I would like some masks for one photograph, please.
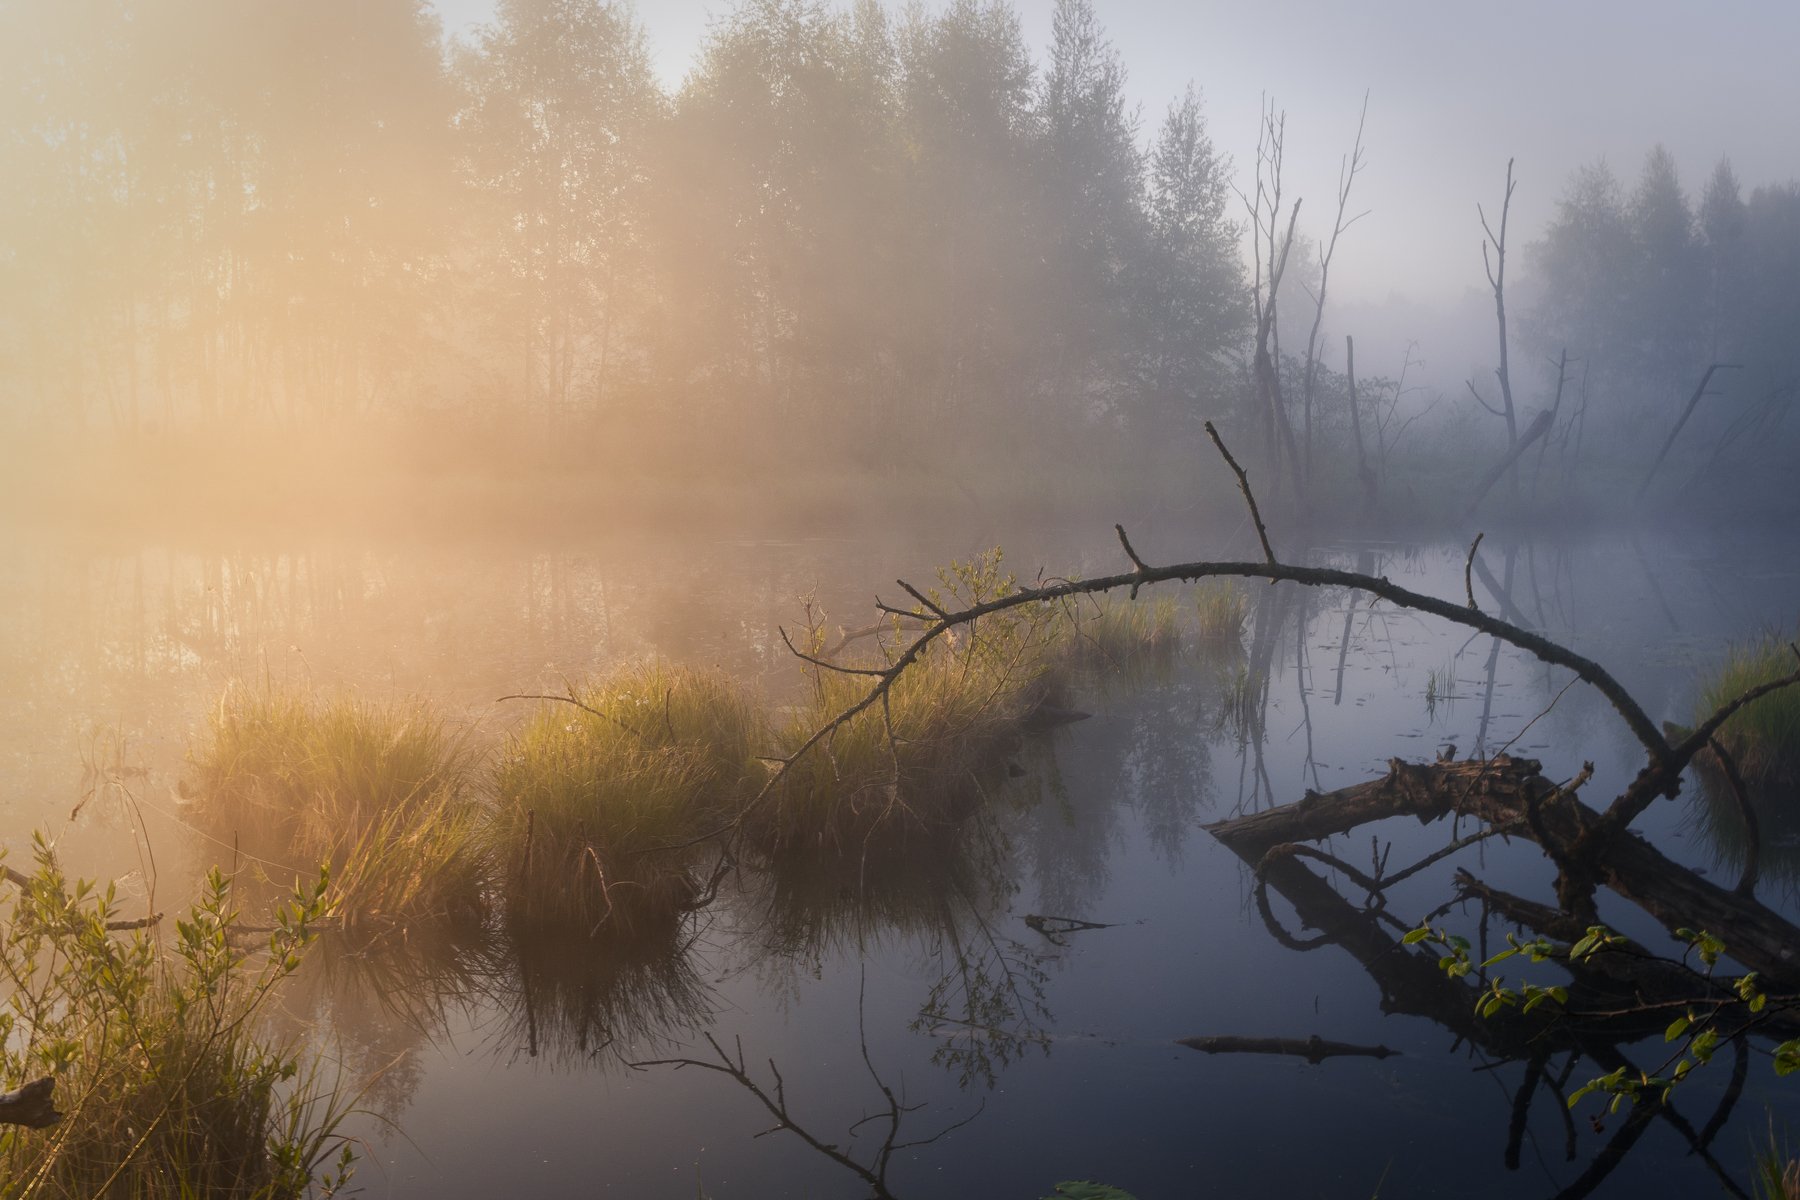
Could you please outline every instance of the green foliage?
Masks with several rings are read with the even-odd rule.
[[[268,688],[230,690],[211,715],[209,739],[190,757],[199,823],[221,846],[241,848],[265,877],[293,876],[299,864],[325,862],[331,867],[340,916],[347,923],[425,915],[479,916],[483,904],[487,870],[476,840],[479,811],[468,784],[473,758],[467,743],[420,703],[379,705],[345,697],[322,699],[307,692]]]
[[[764,777],[754,757],[765,736],[759,713],[724,675],[649,663],[620,671],[604,681],[572,690],[570,704],[546,704],[507,742],[493,775],[497,802],[483,841],[500,877],[509,916],[592,926],[608,920],[628,923],[692,900],[691,855],[667,849],[703,836],[734,816],[753,783]]]
[[[1732,1003],[1728,999],[1696,1002],[1665,1027],[1665,1042],[1681,1044],[1661,1069],[1633,1072],[1623,1067],[1587,1082],[1568,1097],[1571,1109],[1588,1094],[1610,1094],[1614,1111],[1628,1098],[1635,1101],[1653,1094],[1662,1098],[1693,1070],[1708,1063],[1723,1041],[1720,1020]],[[1526,941],[1509,932],[1507,948],[1475,965],[1467,939],[1424,924],[1402,936],[1403,945],[1439,945],[1447,951],[1436,960],[1449,978],[1460,978],[1521,954],[1530,962],[1559,961],[1580,965],[1604,953],[1629,951],[1631,943],[1600,925],[1590,926],[1582,937],[1564,948],[1542,936]],[[1512,1008],[1525,1015],[1548,1003],[1559,1014],[1569,1002],[1569,990],[1561,985],[1543,986],[1528,982],[1510,989],[1498,975],[1475,991],[1475,1013],[1486,1020]],[[1729,981],[1730,993],[1752,1020],[1731,1030],[1731,1037],[1743,1036],[1767,1008],[1768,1000],[1754,971]],[[1725,949],[1722,941],[1706,932],[1683,928],[1676,933],[1705,967],[1708,979]],[[1800,1068],[1799,1037],[1776,1046],[1773,1053],[1775,1072],[1782,1077]]]
[[[349,1177],[353,1154],[335,1131],[345,1114],[335,1097],[315,1090],[294,1051],[259,1040],[254,1024],[277,984],[296,970],[313,925],[330,913],[328,875],[298,888],[278,910],[265,949],[253,955],[237,946],[230,931],[237,918],[228,881],[215,869],[166,945],[142,929],[121,937],[105,928],[116,912],[114,891],[66,879],[42,836],[35,839],[36,871],[0,903],[0,969],[11,991],[0,1014],[0,1073],[13,1082],[54,1074],[64,1120],[50,1131],[9,1128],[0,1133],[0,1198],[183,1195],[278,1198],[334,1193]]]

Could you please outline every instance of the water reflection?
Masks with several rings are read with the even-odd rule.
[[[1614,1119],[1598,1133],[1561,1103],[1573,1083],[1628,1060],[1654,1068],[1661,1027],[1648,1031],[1647,1054],[1618,1029],[1544,1042],[1475,1039],[1470,1003],[1395,967],[1400,930],[1349,887],[1324,911],[1272,894],[1282,940],[1264,930],[1235,860],[1197,830],[1202,822],[1366,778],[1391,756],[1430,759],[1438,747],[1548,743],[1563,775],[1591,756],[1606,787],[1636,769],[1605,706],[1529,660],[1350,594],[1253,585],[1243,645],[1214,659],[1179,659],[1082,695],[1093,716],[1021,751],[1022,779],[950,837],[876,852],[738,862],[711,909],[627,939],[578,932],[523,940],[502,926],[442,938],[416,927],[368,943],[323,941],[288,1001],[293,1021],[342,1039],[344,1062],[376,1080],[366,1105],[431,1146],[447,1174],[413,1194],[470,1195],[458,1165],[495,1156],[482,1139],[432,1128],[452,1104],[478,1112],[507,1070],[528,1075],[514,1120],[548,1128],[544,1154],[656,1187],[703,1142],[736,1175],[782,1139],[687,1125],[691,1089],[618,1070],[626,1060],[713,1056],[705,1034],[771,1097],[770,1058],[788,1073],[792,1117],[825,1145],[856,1146],[860,1163],[986,1108],[986,1119],[914,1162],[896,1151],[887,1188],[921,1195],[942,1172],[1000,1179],[987,1195],[1047,1188],[1040,1156],[1065,1151],[1077,1171],[1124,1182],[1141,1166],[1140,1194],[1186,1194],[1199,1164],[1241,1190],[1332,1191],[1353,1159],[1361,1195],[1381,1173],[1354,1156],[1392,1153],[1464,1176],[1470,1194],[1517,1194],[1519,1177],[1489,1182],[1486,1153],[1529,1169],[1533,1144],[1561,1149],[1571,1168],[1558,1185],[1655,1186],[1689,1159],[1734,1167],[1762,1095],[1727,1061],[1664,1112]],[[76,822],[103,832],[130,824],[115,784],[159,800],[186,737],[232,675],[260,674],[382,696],[422,692],[497,729],[516,717],[489,702],[652,652],[719,664],[778,695],[797,673],[773,631],[815,587],[836,616],[863,615],[871,591],[969,549],[901,538],[863,543],[654,545],[624,539],[538,548],[300,546],[200,552],[39,547],[1,572],[4,764],[17,828],[70,814],[84,786],[95,795]],[[1713,546],[1691,561],[1658,542],[1549,546],[1490,538],[1469,568],[1477,601],[1606,661],[1654,714],[1688,712],[1694,661],[1792,605],[1793,577],[1772,569],[1728,590],[1707,581],[1736,550]],[[1326,1033],[1404,1046],[1379,1072],[1331,1062],[1302,1075],[1171,1051],[1184,1033],[1307,1033],[1268,1025],[1314,1017]],[[1331,547],[1320,558],[1460,597],[1467,545]],[[1764,872],[1793,895],[1800,833],[1769,798]],[[1689,797],[1722,867],[1738,870],[1727,808],[1702,780]],[[1496,887],[1542,874],[1539,860],[1484,844]],[[1510,918],[1469,890],[1468,935],[1497,940]],[[1423,712],[1428,669],[1454,663],[1459,701]],[[624,1147],[592,1132],[653,1110],[659,1127]],[[156,835],[165,893],[174,890],[182,831]],[[1283,1122],[1316,1130],[1317,1154],[1281,1156]],[[866,969],[868,1027],[847,1039],[845,1012]],[[81,738],[99,716],[125,749],[89,738],[90,779],[79,781]],[[896,1138],[863,1049],[907,1115]],[[493,1069],[471,1086],[453,1068],[473,1050]],[[1444,1045],[1457,1037],[1484,1072],[1468,1080]],[[1100,527],[1092,563],[1113,570],[1117,547]],[[1442,888],[1410,897],[1407,918],[1449,898]],[[1400,848],[1422,849],[1418,830],[1382,831]],[[1068,920],[1112,926],[1053,940]],[[1402,1140],[1356,1144],[1339,1126]],[[1205,1148],[1191,1149],[1196,1122],[1213,1132]],[[1431,1024],[1383,1026],[1383,1011]],[[742,1055],[722,1021],[745,1025]]]
[[[1036,790],[1017,781],[955,828],[891,845],[844,850],[789,851],[757,863],[742,881],[741,903],[749,935],[767,956],[753,967],[768,988],[790,991],[796,978],[820,973],[829,961],[901,954],[914,961],[914,972],[930,980],[909,1028],[937,1040],[932,1062],[956,1075],[959,1084],[994,1086],[1001,1072],[1024,1052],[1043,1048],[1051,1015],[1045,1003],[1042,955],[1035,949],[998,931],[998,922],[1017,891],[1016,862],[1000,809],[1028,807]]]
[[[1717,760],[1703,752],[1691,772],[1694,778],[1686,790],[1687,828],[1710,853],[1712,869],[1731,879],[1750,878],[1764,888],[1772,883],[1790,904],[1800,897],[1800,786],[1780,777],[1739,777],[1755,823],[1748,822],[1732,782]]]

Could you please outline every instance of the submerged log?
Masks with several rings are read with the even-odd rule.
[[[0,1094],[0,1124],[23,1126],[29,1128],[45,1128],[56,1124],[65,1115],[55,1109],[53,1093],[54,1077],[46,1076],[30,1082],[13,1091]]]
[[[1246,1053],[1300,1056],[1315,1065],[1330,1057],[1357,1056],[1381,1059],[1401,1053],[1383,1045],[1365,1046],[1322,1039],[1316,1034],[1304,1039],[1271,1037],[1203,1036],[1179,1038],[1176,1043],[1208,1054],[1229,1053]]]
[[[1210,833],[1266,875],[1273,861],[1270,851],[1285,843],[1321,840],[1376,820],[1407,815],[1427,823],[1456,811],[1538,843],[1562,870],[1561,889],[1572,873],[1584,874],[1640,907],[1672,933],[1682,928],[1704,929],[1723,941],[1733,959],[1762,976],[1765,985],[1785,990],[1800,989],[1800,929],[1751,897],[1714,884],[1668,858],[1635,833],[1604,839],[1593,836],[1601,816],[1543,776],[1537,761],[1500,755],[1488,760],[1410,764],[1394,759],[1385,777],[1324,794],[1310,793],[1298,803],[1206,826]],[[1590,913],[1574,911],[1574,918],[1591,924]]]

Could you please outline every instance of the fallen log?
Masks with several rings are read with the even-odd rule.
[[[1469,815],[1538,843],[1561,868],[1564,909],[1569,912],[1568,896],[1583,892],[1571,873],[1586,875],[1643,909],[1673,934],[1682,928],[1705,929],[1725,943],[1732,958],[1763,978],[1765,988],[1800,990],[1800,929],[1751,897],[1712,883],[1676,863],[1634,833],[1605,839],[1593,836],[1602,816],[1542,776],[1539,762],[1501,755],[1487,760],[1410,764],[1395,759],[1385,777],[1324,794],[1310,793],[1297,803],[1205,827],[1253,867],[1266,870],[1271,851],[1283,843],[1315,841],[1349,831],[1374,820],[1405,816],[1427,823],[1453,812]],[[1584,904],[1570,914],[1584,924],[1592,922]]]
[[[1323,1040],[1316,1034],[1304,1039],[1269,1037],[1207,1036],[1177,1038],[1178,1044],[1209,1054],[1228,1053],[1248,1053],[1298,1056],[1315,1065],[1330,1057],[1357,1056],[1381,1059],[1401,1053],[1383,1045],[1369,1046]]]
[[[0,1124],[13,1125],[36,1129],[49,1127],[61,1120],[64,1114],[56,1110],[53,1097],[54,1077],[46,1076],[27,1083],[16,1090],[0,1094]]]

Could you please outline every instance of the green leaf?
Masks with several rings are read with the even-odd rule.
[[[1671,1022],[1665,1031],[1665,1042],[1671,1042],[1685,1034],[1693,1022],[1692,1014],[1684,1014]]]
[[[1499,962],[1518,954],[1520,951],[1518,946],[1502,951],[1485,960],[1481,965],[1481,969],[1485,969]]]
[[[1430,928],[1425,925],[1407,932],[1402,939],[1403,944],[1410,945],[1416,944],[1430,937],[1432,932]]]

